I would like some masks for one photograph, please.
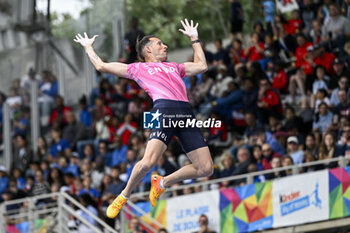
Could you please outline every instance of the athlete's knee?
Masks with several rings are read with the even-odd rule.
[[[203,166],[202,165],[199,169],[199,176],[202,177],[208,177],[212,175],[214,171],[214,167],[212,163],[208,163],[210,164],[207,164]]]
[[[140,163],[140,167],[142,171],[146,172],[150,171],[154,166],[155,164],[156,163],[149,160],[143,159],[138,163]]]

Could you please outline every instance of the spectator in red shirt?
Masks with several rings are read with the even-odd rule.
[[[286,33],[292,35],[296,35],[294,34],[298,33],[302,31],[300,30],[302,26],[302,20],[300,19],[299,10],[294,10],[292,13],[292,19],[286,21],[288,22],[284,25]]]
[[[276,157],[280,158],[283,157],[279,154],[275,152],[274,153],[270,145],[271,144],[266,143],[262,145],[262,156],[263,154],[262,162],[263,170],[273,169],[272,168],[271,163],[272,159]]]
[[[304,60],[306,55],[307,55],[307,48],[311,46],[312,46],[312,44],[311,42],[307,42],[305,37],[304,34],[298,34],[296,38],[298,46],[295,53],[296,59],[296,68],[302,67],[301,66]]]
[[[280,117],[283,111],[281,103],[279,96],[271,87],[271,85],[268,79],[261,79],[259,83],[259,87],[258,102],[257,104],[258,108],[258,117],[260,122],[263,123],[267,123],[270,114],[275,114]]]
[[[216,146],[222,146],[227,140],[227,129],[226,125],[222,120],[221,123],[220,127],[212,127],[209,129],[208,144]],[[218,113],[216,112],[212,112],[211,117],[217,120],[220,120],[220,117]],[[229,143],[231,143],[230,141]]]
[[[64,104],[64,100],[61,96],[57,96],[56,99],[56,107],[52,112],[50,116],[50,122],[51,126],[53,123],[54,125],[60,127],[58,128],[63,128],[67,123],[68,122],[66,118],[66,112],[71,111],[71,108],[65,106]]]
[[[100,88],[99,86],[101,98],[105,101],[106,104],[109,104],[115,102],[113,98],[116,93],[115,89],[113,87],[109,82],[107,79],[103,79],[100,83]]]
[[[132,116],[130,113],[127,113],[124,118],[124,122],[119,126],[117,131],[117,135],[120,136],[124,145],[128,145],[129,144],[129,140],[132,134],[136,132],[137,130],[137,124],[133,121]]]
[[[259,41],[259,37],[257,33],[253,33],[252,32],[251,39],[249,42],[249,44],[245,52],[250,62],[258,61],[264,58],[263,53],[264,55],[264,43],[260,42]]]
[[[233,42],[233,47],[231,47],[230,52],[230,56],[232,61],[235,65],[246,61],[246,57],[244,49],[242,48],[242,44],[241,40],[237,39],[236,38]]]
[[[320,65],[323,66],[328,74],[334,74],[333,63],[334,59],[336,58],[334,54],[327,52],[326,52],[324,47],[322,46],[315,46],[314,50],[315,56],[314,62],[316,65]]]
[[[287,84],[288,84],[287,80],[287,76],[284,70],[283,63],[282,61],[276,61],[274,69],[275,69],[275,76],[273,77],[273,81],[272,85],[275,90],[279,90],[281,94],[282,93],[288,93],[288,89]]]

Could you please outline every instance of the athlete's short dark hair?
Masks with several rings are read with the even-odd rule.
[[[147,35],[149,36],[145,36],[142,38],[137,38],[136,49],[136,50],[139,60],[144,61],[145,61],[145,57],[144,56],[143,51],[146,45],[150,42],[151,42],[150,38],[155,38],[155,36],[151,35]]]

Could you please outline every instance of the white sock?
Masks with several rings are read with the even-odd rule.
[[[125,197],[122,193],[120,194],[123,198],[128,200],[130,198]]]
[[[164,184],[164,178],[162,178],[160,182],[160,187],[163,189],[165,189]]]

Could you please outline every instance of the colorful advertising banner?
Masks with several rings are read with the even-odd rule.
[[[240,187],[220,190],[220,212],[221,232],[230,232],[234,233],[239,232],[249,232],[264,229],[271,228],[273,223],[273,218],[272,214],[273,210],[272,201],[272,182],[266,182],[264,183],[259,183],[247,185]]]
[[[203,192],[195,194],[182,196],[168,199],[167,202],[167,228],[169,232],[176,233],[195,232],[199,230],[199,226],[198,221],[201,214],[205,214],[209,219],[209,226],[212,231],[220,232],[220,214],[218,206],[219,206],[219,190],[212,190],[214,191]]]
[[[327,169],[322,171],[314,172],[306,174],[291,176],[291,177],[275,180],[273,184],[273,207],[274,223],[273,227],[279,227],[305,223],[324,220],[328,219],[329,208],[328,187],[329,187],[328,174]]]
[[[329,219],[339,218],[344,217],[350,215],[350,166],[345,168],[338,168],[329,170]]]

